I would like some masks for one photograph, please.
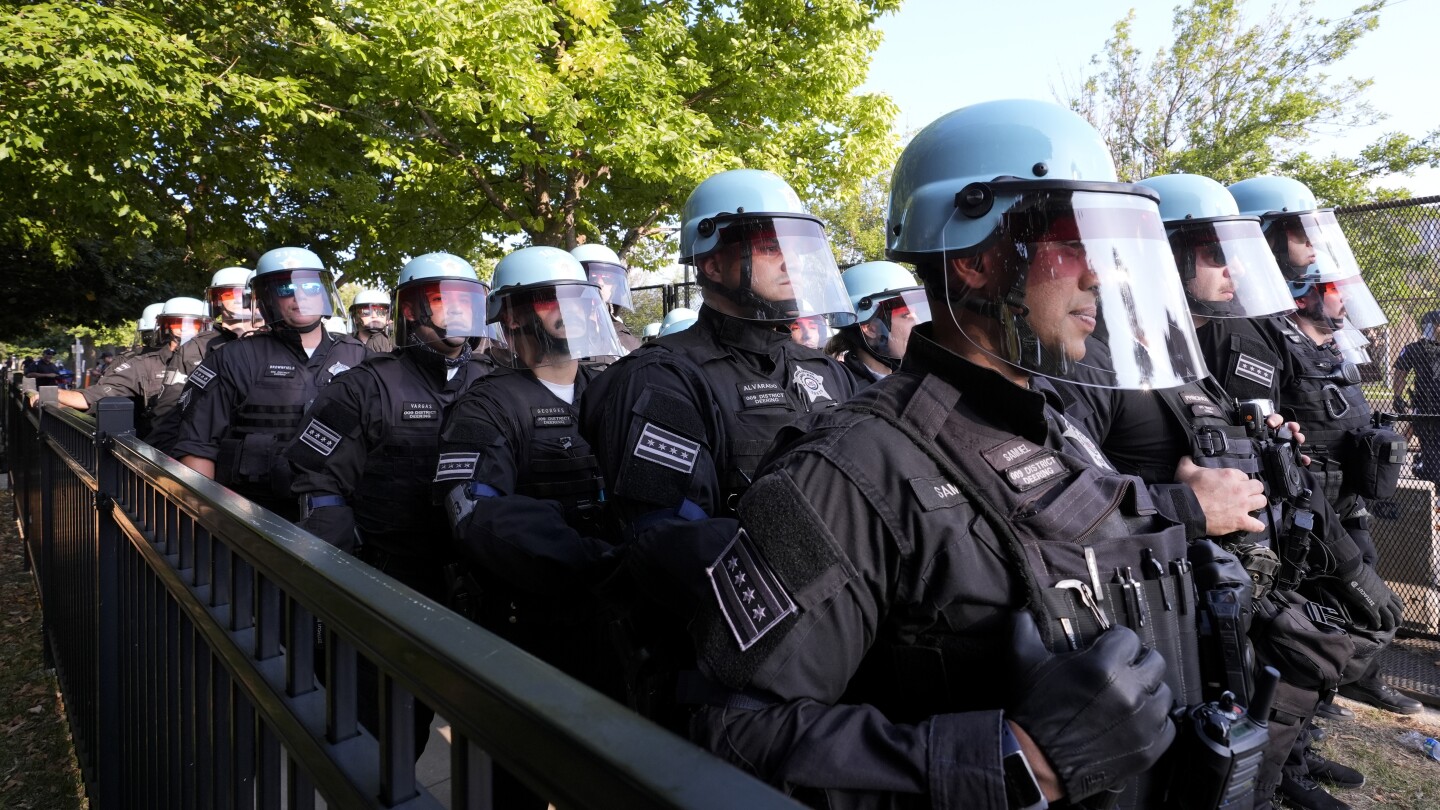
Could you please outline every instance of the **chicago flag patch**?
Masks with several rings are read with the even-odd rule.
[[[633,456],[688,474],[693,470],[700,448],[699,444],[680,435],[663,429],[651,423],[646,423],[635,446]]]
[[[705,570],[726,620],[741,650],[747,650],[785,618],[796,611],[796,605],[763,558],[752,549],[746,530],[740,529],[715,562]]]

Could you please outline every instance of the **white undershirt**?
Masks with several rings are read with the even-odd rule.
[[[575,384],[562,385],[553,383],[537,378],[539,382],[552,392],[555,396],[568,404],[574,404]]]

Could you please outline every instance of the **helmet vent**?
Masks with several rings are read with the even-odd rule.
[[[1049,170],[1048,165],[1043,162],[1037,162],[1032,168],[1032,173],[1037,177],[1043,177],[1049,174]]]

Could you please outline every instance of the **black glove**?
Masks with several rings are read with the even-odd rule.
[[[1031,614],[1024,610],[1016,616],[1012,646],[1018,666],[1017,692],[1007,715],[1033,738],[1053,767],[1071,803],[1093,796],[1151,768],[1169,747],[1177,731],[1170,719],[1171,693],[1164,680],[1165,662],[1156,651],[1142,647],[1138,636],[1130,629],[1118,625],[1101,634],[1088,649],[1052,654],[1045,647]]]
[[[347,553],[354,554],[358,546],[353,509],[347,505],[321,507],[313,510],[310,514],[299,521],[297,525],[335,547]]]
[[[465,527],[459,546],[461,556],[479,566],[487,575],[527,593],[564,595],[595,581],[601,559],[610,546],[602,540],[581,535],[566,523],[560,503],[520,495],[478,499]]]
[[[1403,619],[1403,601],[1392,592],[1371,566],[1365,564],[1357,558],[1339,569],[1331,576],[1318,578],[1319,584],[1345,604],[1354,622],[1366,629],[1384,632],[1394,631]]]

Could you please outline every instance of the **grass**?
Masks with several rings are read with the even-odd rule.
[[[16,531],[10,492],[0,492],[0,810],[73,810],[87,806],[55,676],[43,663],[41,648],[41,614],[30,572],[23,569],[22,548]]]
[[[1361,771],[1367,778],[1366,785],[1355,789],[1328,788],[1335,797],[1358,809],[1379,808],[1402,810],[1429,810],[1440,804],[1440,763],[1426,758],[1418,751],[1407,748],[1397,738],[1408,730],[1417,730],[1426,736],[1440,738],[1440,713],[1432,709],[1422,715],[1406,716],[1396,715],[1353,701],[1337,697],[1336,702],[1356,712],[1355,719],[1321,722],[1330,736],[1315,748],[1323,756]]]

